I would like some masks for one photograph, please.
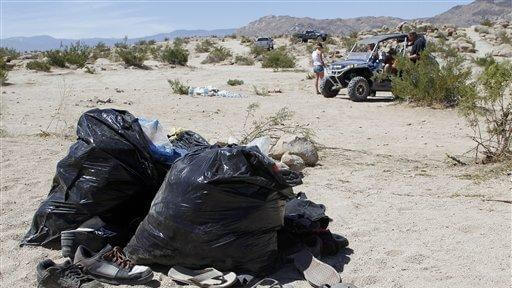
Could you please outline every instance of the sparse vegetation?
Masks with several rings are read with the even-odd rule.
[[[138,49],[135,47],[130,47],[132,48],[124,49],[119,49],[116,51],[119,56],[124,63],[129,66],[131,66],[139,68],[145,68],[144,64],[142,63],[146,60],[147,56],[146,53],[144,49]]]
[[[7,82],[8,78],[8,71],[4,60],[3,57],[0,57],[0,86],[2,86]]]
[[[491,27],[493,26],[493,22],[489,19],[488,18],[484,18],[481,22],[480,24],[484,26]]]
[[[243,127],[243,133],[240,143],[242,144],[246,144],[259,137],[268,136],[276,142],[283,134],[293,134],[302,136],[314,142],[315,135],[313,130],[305,125],[299,124],[292,122],[294,116],[294,112],[285,107],[282,108],[272,115],[257,120],[253,120],[250,128],[246,127],[250,118],[254,118],[255,112],[259,107],[259,103],[251,103],[246,109],[246,115]]]
[[[334,37],[330,36],[328,37],[327,38],[325,42],[324,40],[324,44],[327,45],[337,45],[339,44],[337,40]]]
[[[238,55],[235,58],[235,63],[239,65],[243,65],[248,66],[254,65],[254,61],[253,59],[246,56]]]
[[[77,43],[73,45],[73,44],[65,49],[62,54],[64,57],[65,62],[72,65],[76,65],[77,67],[82,68],[84,67],[89,56],[89,51],[90,51],[88,47],[80,44],[78,41]]]
[[[66,61],[65,57],[61,51],[59,50],[52,50],[47,52],[46,53],[46,57],[48,58],[48,62],[50,65],[62,68],[65,68],[66,66]]]
[[[249,37],[245,36],[242,36],[240,40],[240,43],[243,44],[251,44],[252,42],[252,41]]]
[[[286,47],[282,46],[277,49],[270,51],[264,55],[264,58],[262,64],[262,68],[295,68],[295,61],[296,61],[295,57],[290,54],[286,51]]]
[[[256,95],[261,96],[269,96],[270,94],[266,88],[258,88],[257,86],[253,85],[253,90]]]
[[[189,43],[189,40],[187,38],[183,38],[177,37],[175,39],[174,37],[173,44],[175,46],[183,46]]]
[[[212,63],[218,63],[226,60],[233,55],[229,49],[222,46],[215,46],[209,53],[206,58],[206,59],[202,61],[203,64]]]
[[[505,31],[502,31],[498,33],[498,37],[500,40],[502,44],[511,44],[512,46],[512,40],[507,34]]]
[[[15,50],[10,48],[0,47],[0,58],[4,59],[5,62],[10,62],[10,61],[18,58],[20,54],[20,53]]]
[[[439,41],[437,42],[431,43],[429,46],[431,53],[435,53],[439,55],[442,59],[452,59],[458,57],[459,55],[458,50],[453,47],[449,46],[445,39],[439,39]]]
[[[351,50],[356,43],[357,41],[357,32],[353,38],[352,32],[349,37],[346,37],[342,38],[341,43],[342,43],[342,47],[349,51]]]
[[[169,85],[170,84],[172,92],[179,95],[186,95],[188,94],[189,86],[186,85],[182,83],[179,79],[174,79],[176,80],[168,80]]]
[[[92,49],[90,58],[94,60],[98,59],[99,58],[109,58],[111,51],[110,47],[108,47],[105,43],[101,42],[98,42],[96,46],[93,48]]]
[[[208,39],[204,39],[196,45],[195,50],[196,52],[201,53],[207,53],[211,51],[215,44],[214,42]]]
[[[475,157],[479,157],[482,153],[484,157],[483,162],[486,163],[512,159],[512,152],[510,147],[512,140],[512,97],[511,93],[512,83],[512,64],[507,61],[499,63],[494,63],[486,67],[484,71],[478,79],[480,85],[479,93],[474,93],[468,94],[462,100],[459,108],[460,112],[464,115],[475,134],[471,138],[476,142],[475,153]]]
[[[474,63],[479,66],[484,68],[492,65],[496,63],[496,62],[495,58],[491,55],[487,55],[483,57],[478,57],[473,60]]]
[[[94,74],[96,73],[96,69],[95,71],[94,67],[89,66],[85,66],[85,72],[89,74]]]
[[[251,47],[250,54],[256,57],[266,54],[268,51],[268,50],[260,46],[253,44]]]
[[[245,84],[243,80],[235,79],[229,79],[227,82],[228,85],[233,86],[237,86]]]
[[[51,67],[47,62],[43,61],[42,61],[35,60],[31,61],[26,64],[26,68],[30,70],[41,71],[45,72],[49,72],[51,69]]]
[[[189,52],[184,48],[180,45],[175,42],[173,46],[174,47],[168,47],[164,49],[161,53],[161,57],[162,61],[166,62],[166,63],[185,66],[187,64],[188,60]]]
[[[394,95],[400,99],[422,106],[437,107],[452,107],[457,105],[462,98],[470,94],[475,93],[474,84],[469,82],[471,75],[471,70],[462,66],[463,58],[459,56],[451,59],[447,60],[445,65],[441,66],[432,58],[430,47],[421,53],[421,58],[415,63],[404,57],[397,58],[397,66],[400,77],[392,77],[393,85],[392,91]]]

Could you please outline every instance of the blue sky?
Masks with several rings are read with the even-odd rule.
[[[316,1],[292,0],[270,1],[245,0],[235,1],[228,0],[222,1],[174,1],[170,0],[140,1],[104,1],[100,0],[82,1],[45,1],[1,0],[2,37],[45,35],[61,38],[122,37],[126,35],[131,38],[172,31],[178,29],[204,29],[237,28],[266,15],[287,15],[301,17],[324,18],[348,18],[362,16],[394,16],[404,18],[428,17],[443,12],[456,5],[467,4],[471,0],[432,0],[354,1],[334,0]]]

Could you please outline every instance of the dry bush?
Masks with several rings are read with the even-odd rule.
[[[313,130],[305,125],[292,122],[294,116],[294,112],[285,107],[282,108],[274,114],[257,120],[255,118],[255,112],[259,107],[259,103],[251,103],[246,109],[246,115],[243,127],[243,132],[240,143],[242,144],[246,144],[259,137],[268,136],[276,142],[283,134],[296,134],[305,137],[314,142],[314,137],[315,135]],[[253,119],[250,127],[248,127],[248,120]]]
[[[195,46],[195,51],[199,53],[207,53],[211,51],[211,50],[215,45],[216,44],[212,41],[208,39],[204,39]]]
[[[246,56],[238,55],[235,58],[235,63],[239,65],[247,66],[251,66],[255,64],[254,59],[251,58]]]
[[[31,61],[26,64],[26,68],[30,70],[41,71],[45,72],[49,72],[51,68],[51,67],[47,62],[43,61],[42,61],[35,60]]]
[[[168,80],[169,85],[170,84],[172,92],[179,95],[187,95],[190,87],[182,83],[179,79],[174,79],[176,80]]]
[[[261,96],[269,96],[270,94],[266,88],[258,88],[257,86],[253,85],[253,90],[256,95]]]
[[[499,63],[496,62],[485,67],[485,69],[478,80],[479,86],[479,93],[469,94],[462,99],[459,109],[462,114],[467,119],[470,126],[473,130],[474,134],[471,138],[476,142],[475,155],[478,158],[480,154],[484,155],[483,163],[486,163],[512,159],[512,152],[510,147],[512,139],[512,99],[511,95],[512,81],[512,64],[507,61]]]

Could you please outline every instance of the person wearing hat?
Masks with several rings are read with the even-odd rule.
[[[313,70],[316,75],[315,86],[316,92],[317,94],[321,94],[318,88],[318,85],[319,79],[323,79],[324,75],[324,70],[325,64],[323,58],[323,46],[321,42],[316,45],[316,49],[312,52]]]

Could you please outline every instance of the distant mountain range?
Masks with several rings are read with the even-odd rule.
[[[125,41],[121,38],[96,38],[74,39],[65,39],[55,38],[50,36],[42,35],[43,36],[20,37],[14,37],[6,38],[1,40],[1,46],[15,49],[19,51],[41,51],[61,48],[80,41],[81,44],[91,46],[95,46],[97,43],[102,42],[110,46],[114,45],[116,43]],[[128,39],[126,43],[131,44],[141,40],[149,40],[162,41],[167,38],[169,39],[173,39],[177,37],[188,37],[197,36],[201,37],[210,36],[224,36],[232,34],[237,30],[235,29],[218,29],[216,30],[178,30],[168,33],[164,33],[143,37]]]
[[[288,16],[265,16],[238,29],[200,30],[178,30],[168,33],[164,33],[140,38],[128,39],[128,44],[143,40],[151,40],[162,41],[166,38],[173,39],[177,37],[204,36],[226,36],[234,33],[247,36],[267,36],[289,34],[311,29],[317,29],[333,35],[345,35],[351,32],[379,28],[385,25],[391,28],[403,21],[410,21],[395,17],[361,17],[346,19],[316,19],[305,17],[301,18]],[[477,0],[466,5],[458,5],[445,12],[430,18],[418,19],[436,24],[451,24],[462,27],[478,24],[485,18],[491,19],[504,18],[512,20],[512,0]],[[50,36],[34,36],[30,37],[15,37],[3,39],[0,46],[12,48],[21,51],[44,50],[57,49],[75,43],[78,39],[57,39]],[[111,45],[124,40],[120,38],[88,38],[86,39],[79,39],[81,43],[86,45],[93,46],[100,42]]]

